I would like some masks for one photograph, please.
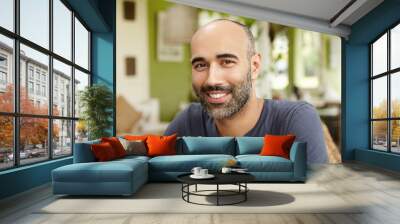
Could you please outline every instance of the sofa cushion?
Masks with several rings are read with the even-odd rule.
[[[262,149],[260,153],[261,156],[278,156],[283,157],[287,159],[290,159],[290,150],[293,143],[296,137],[295,135],[265,135],[264,138],[264,144]]]
[[[171,155],[175,155],[176,153],[176,143],[177,135],[175,132],[175,134],[168,136],[158,136],[152,135],[148,136],[146,141],[148,149],[148,156],[154,157],[155,156]]]
[[[241,168],[247,168],[249,172],[292,172],[293,170],[293,163],[289,160],[282,157],[272,156],[249,155],[239,155],[235,157],[238,161]]]
[[[105,162],[101,162],[81,163],[72,164],[60,167],[52,171],[53,181],[64,182],[127,182],[132,181],[132,177],[134,172],[140,172],[147,171],[146,167],[147,163],[143,161],[136,159],[131,159],[130,161],[124,160],[117,160]],[[142,174],[147,176],[147,172]]]
[[[112,161],[115,162],[126,162],[128,163],[136,160],[146,162],[151,158],[146,156],[132,155],[128,155],[130,156],[126,156],[126,157],[115,160]]]
[[[136,135],[125,135],[123,138],[127,140],[133,141],[134,140],[139,140],[145,142],[148,136],[146,135],[138,135],[140,136]]]
[[[147,150],[145,142],[138,140],[127,140],[123,138],[119,138],[119,139],[125,150],[127,156],[130,155],[135,155],[146,156],[147,154]]]
[[[155,171],[160,171],[167,172],[171,171],[178,172],[190,172],[193,167],[202,167],[208,169],[212,172],[218,171],[226,164],[229,159],[236,159],[230,155],[224,155],[206,154],[204,155],[184,155],[164,156],[154,157],[149,160],[149,170],[154,172]]]
[[[216,154],[235,155],[235,143],[233,137],[183,137],[182,139],[181,154],[191,155],[206,154]]]
[[[104,137],[102,138],[101,139],[101,143],[106,142],[110,143],[114,151],[117,158],[121,158],[125,156],[126,156],[126,152],[123,146],[119,140],[119,138],[115,137]]]
[[[264,138],[262,137],[236,137],[237,145],[236,151],[236,155],[253,154],[259,154],[264,144]]]
[[[91,149],[96,159],[96,161],[100,161],[100,162],[113,160],[117,158],[118,158],[111,144],[107,142],[103,142],[98,144],[93,144],[91,145]]]

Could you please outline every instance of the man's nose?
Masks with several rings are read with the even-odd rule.
[[[223,77],[221,68],[216,63],[212,63],[209,65],[209,69],[208,76],[206,81],[206,85],[212,86],[221,85],[223,84]]]

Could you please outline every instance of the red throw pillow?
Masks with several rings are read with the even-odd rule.
[[[147,142],[148,150],[148,156],[155,157],[153,156],[170,155],[175,155],[176,153],[176,144],[177,134],[172,134],[174,135],[166,136],[158,136],[152,135],[148,136],[146,142]]]
[[[126,155],[126,151],[121,143],[117,137],[103,137],[101,140],[101,142],[106,142],[110,143],[114,151],[117,158],[125,157]]]
[[[112,160],[117,158],[117,155],[116,157],[115,152],[111,144],[107,142],[103,142],[98,144],[93,144],[91,145],[91,149],[97,161],[107,161]]]
[[[290,149],[294,141],[296,136],[294,135],[265,135],[264,138],[264,144],[262,149],[260,153],[260,155],[265,156],[278,156],[283,157],[287,159],[290,159]]]

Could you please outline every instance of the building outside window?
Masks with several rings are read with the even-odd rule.
[[[0,68],[6,68],[7,66],[7,56],[3,54],[0,54]]]
[[[0,71],[0,84],[5,85],[7,84],[7,75],[4,71]]]
[[[28,70],[29,79],[32,80],[34,79],[34,74],[33,67],[31,66],[29,66],[29,72]]]
[[[37,69],[36,72],[36,80],[39,81],[40,81],[40,70]]]
[[[46,94],[46,86],[42,85],[42,96],[44,96],[45,98]]]
[[[28,93],[30,94],[34,94],[34,85],[32,81],[29,81],[28,84]]]
[[[7,82],[7,56],[3,54],[0,54],[0,91],[4,92],[6,90]]]
[[[79,80],[90,80],[90,43],[89,39],[90,33],[85,24],[81,21],[64,1],[58,0],[51,0],[51,5],[49,0],[36,0],[34,1],[19,1],[19,13],[14,13],[15,9],[8,13],[14,20],[19,21],[17,29],[13,29],[6,32],[0,29],[0,84],[4,83],[14,88],[0,90],[0,121],[2,125],[0,135],[0,170],[8,169],[61,157],[72,155],[74,141],[87,140],[86,127],[81,125],[77,128],[79,116],[69,105],[79,102],[79,92],[83,86],[88,86],[89,82],[83,83]],[[18,74],[20,94],[18,99],[14,98],[15,85],[14,80],[14,70],[16,63],[13,59],[15,55],[19,56],[19,74]],[[62,94],[63,106],[57,106],[57,98]],[[49,79],[53,77],[53,89],[47,94],[50,83]],[[9,9],[14,7],[13,1],[8,1],[3,4],[10,4]],[[73,85],[80,85],[75,89],[64,87]],[[15,103],[19,109],[18,113],[13,110]],[[17,125],[18,133],[14,134],[14,125]],[[63,80],[62,90],[59,84],[59,80]],[[75,73],[79,73],[79,77],[75,78]],[[53,49],[48,43],[53,42]],[[32,132],[41,133],[33,136]],[[73,61],[71,55],[76,55]],[[87,49],[80,49],[83,45]],[[50,106],[52,98],[54,104]],[[41,11],[40,15],[35,12]],[[50,23],[54,26],[49,28]],[[54,110],[49,110],[49,106]]]
[[[46,82],[46,76],[48,76],[44,73],[43,72],[41,78],[42,76],[42,82]]]

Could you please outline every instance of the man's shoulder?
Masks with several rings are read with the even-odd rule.
[[[280,100],[266,100],[265,102],[267,107],[271,108],[270,109],[275,111],[279,113],[280,112],[293,112],[299,110],[309,110],[309,109],[313,110],[315,109],[314,106],[307,102],[303,101],[298,101]]]

